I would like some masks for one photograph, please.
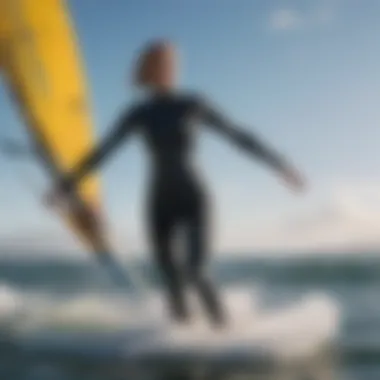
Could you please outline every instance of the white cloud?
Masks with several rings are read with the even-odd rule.
[[[327,188],[317,201],[305,198],[303,202],[305,206],[294,213],[276,216],[276,220],[267,218],[263,214],[254,219],[242,211],[240,215],[236,213],[229,217],[218,221],[215,232],[215,239],[213,248],[220,252],[256,252],[265,251],[290,252],[321,251],[380,248],[380,182],[355,182],[339,183]],[[23,250],[31,248],[34,252],[38,251],[62,254],[63,250],[69,254],[84,254],[82,247],[66,229],[36,229],[17,231],[7,237],[0,238],[0,244],[3,252],[5,247]],[[118,223],[118,228],[114,232],[114,241],[120,253],[132,257],[148,250],[143,232],[144,226],[130,223]]]
[[[315,8],[311,8],[304,10],[289,7],[287,8],[278,8],[272,11],[269,18],[269,28],[276,31],[288,31],[307,28],[310,27],[320,26],[331,23],[334,19],[335,15],[336,1],[320,1]]]
[[[289,9],[278,9],[273,12],[270,19],[270,25],[272,29],[277,30],[289,30],[296,29],[302,26],[303,22],[303,15],[299,12],[295,10]]]
[[[317,204],[311,204],[305,209],[295,215],[285,217],[275,225],[271,225],[256,232],[256,240],[255,244],[258,249],[280,250],[292,250],[296,249],[309,250],[354,249],[371,249],[380,248],[380,183],[357,183],[334,186],[326,197]]]

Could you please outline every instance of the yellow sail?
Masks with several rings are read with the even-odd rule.
[[[60,0],[0,0],[0,66],[11,93],[15,98],[24,118],[26,128],[41,154],[39,158],[49,171],[50,175],[67,172],[93,147],[94,140],[92,124],[79,54],[74,33],[64,1]],[[98,179],[93,176],[85,179],[79,189],[80,197],[90,207],[99,207],[100,197]],[[91,243],[93,237],[83,228],[75,215],[68,214],[66,219],[79,237]]]

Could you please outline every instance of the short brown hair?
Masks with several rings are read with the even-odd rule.
[[[167,40],[162,39],[153,41],[146,45],[140,54],[136,63],[136,67],[133,80],[136,85],[141,86],[145,86],[149,84],[152,78],[152,70],[153,66],[160,54],[167,49],[172,47],[172,44]]]

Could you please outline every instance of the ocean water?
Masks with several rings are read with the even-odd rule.
[[[247,378],[251,379],[332,380],[380,380],[380,254],[362,254],[353,255],[317,255],[301,258],[252,258],[220,260],[212,265],[213,274],[231,311],[240,318],[236,325],[247,324],[239,331],[244,334],[256,320],[244,318],[251,314],[252,303],[256,309],[269,311],[274,315],[289,305],[305,305],[301,314],[296,312],[290,314],[282,323],[296,326],[306,320],[310,329],[303,332],[303,338],[317,334],[315,326],[322,325],[323,314],[332,327],[335,323],[339,327],[331,337],[327,346],[307,360],[264,371],[248,369],[242,373],[234,369],[223,369],[222,374],[208,369],[206,364],[196,372],[182,370],[163,372],[153,369],[129,373],[116,359],[103,366],[97,358],[83,360],[71,345],[65,346],[64,361],[57,360],[52,350],[42,353],[27,340],[19,339],[33,332],[34,336],[49,337],[51,332],[59,333],[61,343],[68,337],[86,340],[91,336],[103,331],[108,336],[122,336],[126,326],[131,326],[131,321],[154,320],[161,317],[165,312],[160,296],[160,282],[157,273],[149,264],[140,262],[128,263],[127,267],[142,274],[147,287],[144,291],[148,295],[150,308],[143,316],[135,314],[136,306],[130,299],[133,294],[133,288],[119,289],[113,285],[105,272],[89,259],[85,262],[41,258],[37,259],[12,259],[9,255],[0,259],[0,379],[8,380],[55,380],[97,379],[102,380],[125,379],[178,379],[195,378],[218,379]],[[296,344],[296,337],[287,339],[288,351]],[[207,334],[195,330],[188,333],[193,336],[198,334],[207,340]]]

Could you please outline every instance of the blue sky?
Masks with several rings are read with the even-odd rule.
[[[379,32],[380,2],[373,0],[304,0],[292,1],[240,0],[236,2],[224,0],[190,1],[160,0],[160,6],[152,6],[152,0],[115,0],[108,2],[83,0],[69,2],[84,57],[91,94],[96,131],[100,137],[104,134],[124,104],[132,100],[135,93],[130,84],[130,71],[138,50],[147,40],[161,36],[171,38],[179,45],[182,56],[183,72],[180,85],[203,92],[245,128],[252,128],[296,163],[310,180],[309,193],[297,198],[280,184],[273,175],[214,135],[203,133],[199,142],[200,161],[214,195],[214,248],[219,251],[274,249],[322,249],[341,246],[378,245],[380,241],[375,226],[380,224],[380,118]],[[105,200],[114,232],[121,245],[133,251],[145,251],[143,210],[146,169],[142,144],[133,139],[103,170]],[[55,218],[44,210],[26,187],[17,181],[14,166],[0,160],[0,240],[10,245],[22,242],[44,248],[52,246],[76,247],[70,236]],[[23,138],[21,128],[2,85],[0,92],[1,134]],[[32,167],[32,178],[43,191],[43,184]]]

